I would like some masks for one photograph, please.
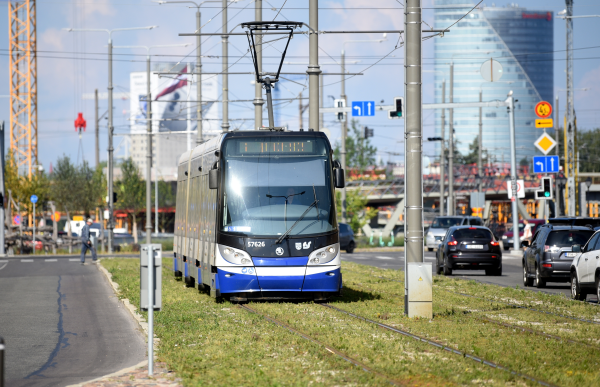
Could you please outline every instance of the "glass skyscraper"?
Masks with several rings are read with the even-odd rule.
[[[435,103],[442,103],[442,81],[446,81],[446,103],[449,99],[450,62],[454,64],[453,102],[478,102],[480,89],[483,94],[482,101],[506,100],[508,93],[512,90],[515,101],[515,116],[517,163],[526,158],[531,164],[531,157],[539,153],[532,143],[543,133],[543,129],[536,129],[534,108],[537,103],[543,100],[553,103],[553,12],[534,11],[516,6],[503,8],[493,6],[475,9],[457,24],[442,38],[435,38]],[[484,108],[482,114],[482,133],[483,149],[488,152],[492,160],[498,163],[510,161],[509,123],[507,109],[503,108]],[[454,109],[455,146],[463,154],[469,153],[469,146],[479,135],[479,108],[474,108]],[[468,0],[435,0],[435,29],[445,29],[474,7],[475,3]],[[480,73],[481,65],[492,57],[503,66],[503,75],[498,82],[485,82]],[[436,136],[441,135],[441,111],[437,110],[435,116]],[[449,135],[448,116],[446,112],[445,138]]]

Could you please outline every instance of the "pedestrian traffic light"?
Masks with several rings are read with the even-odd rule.
[[[403,118],[403,98],[401,97],[395,97],[394,100],[394,109],[388,111],[388,118],[391,119],[398,119]]]
[[[116,203],[117,201],[117,193],[115,192],[113,192],[113,203]]]
[[[334,107],[339,108],[345,108],[346,106],[346,101],[343,99],[338,99],[334,100]],[[337,115],[337,120],[340,121],[340,122],[345,120],[345,117],[346,113],[344,112],[338,112]]]
[[[365,126],[364,129],[364,139],[368,139],[369,137],[373,137],[374,135],[374,129],[371,129]]]
[[[536,200],[549,200],[553,199],[553,190],[552,177],[542,177],[541,185],[540,190],[536,190],[535,192],[535,196]]]

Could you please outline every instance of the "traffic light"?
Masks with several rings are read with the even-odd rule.
[[[391,119],[398,119],[403,118],[403,98],[401,97],[395,97],[394,100],[394,110],[389,110],[388,113],[388,118]]]
[[[543,177],[541,183],[541,189],[535,191],[535,196],[536,200],[549,200],[553,199],[553,188],[552,177]]]
[[[334,107],[338,108],[342,108],[346,107],[346,101],[343,99],[338,99],[334,100]],[[344,121],[346,113],[342,112],[338,112],[337,115],[337,120],[341,122],[342,121]]]
[[[368,139],[369,137],[373,137],[374,135],[374,129],[371,129],[365,126],[364,129],[364,139]]]
[[[117,193],[115,192],[113,192],[113,203],[116,203],[117,201]]]

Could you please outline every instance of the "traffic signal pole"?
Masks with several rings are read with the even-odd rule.
[[[454,179],[453,166],[454,144],[454,140],[453,133],[454,135],[453,122],[453,108],[449,108],[449,140],[448,163],[448,197],[447,201],[448,215],[451,216],[455,214],[454,201]],[[452,104],[453,102],[453,90],[454,70],[454,66],[452,61],[450,65],[449,84],[449,103]]]
[[[346,148],[347,126],[347,114],[345,114],[341,124],[342,128],[341,139],[341,159],[342,169],[346,175]],[[347,106],[347,99],[345,91],[345,50],[342,48],[341,55],[341,99],[345,101],[345,106]],[[346,224],[346,190],[345,185],[341,190],[341,203],[342,207],[341,211],[342,215],[342,222]]]
[[[521,251],[520,244],[520,238],[518,224],[519,226],[517,187],[517,174],[516,151],[515,128],[514,102],[514,98],[511,91],[506,101],[508,102],[510,138],[511,183],[512,193],[512,203],[513,235],[514,246],[513,251],[518,253]]]
[[[442,109],[441,114],[441,139],[440,172],[440,199],[439,212],[440,216],[445,216],[444,212],[445,186],[445,151],[445,110],[447,109]],[[445,103],[445,95],[446,83],[445,78],[442,83],[442,103]]]

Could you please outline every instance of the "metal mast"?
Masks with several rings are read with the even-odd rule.
[[[37,129],[38,125],[37,98],[37,58],[36,7],[35,0],[26,0],[21,2],[9,2],[9,66],[10,80],[9,84],[10,92],[10,148],[15,158],[19,173],[31,177],[33,166],[38,165],[38,142]]]
[[[255,106],[255,120],[254,129],[256,130],[260,129],[263,125],[263,107],[264,101],[262,97],[262,84],[256,81],[255,86],[255,98],[253,102]],[[257,57],[257,67],[260,74],[262,71],[262,53],[263,49],[262,42],[262,35],[257,33],[256,38],[256,44],[259,48],[256,53]],[[256,0],[255,5],[255,21],[262,21],[262,0]]]
[[[575,153],[575,123],[574,100],[573,69],[573,0],[566,0],[566,35],[567,33],[566,42],[567,61],[566,65],[567,81],[567,98],[565,140],[565,169],[567,180],[566,194],[568,203],[567,208],[567,216],[575,216],[576,212],[576,191],[575,170],[576,166]]]

